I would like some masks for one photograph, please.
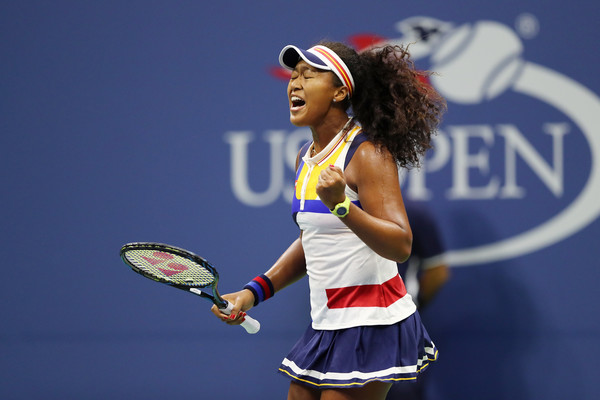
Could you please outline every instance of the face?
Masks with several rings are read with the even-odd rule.
[[[292,73],[288,86],[288,97],[290,108],[290,121],[297,126],[316,126],[323,121],[331,107],[335,95],[338,89],[333,85],[333,73],[329,71],[320,70],[309,65],[305,61],[301,60],[296,66]]]

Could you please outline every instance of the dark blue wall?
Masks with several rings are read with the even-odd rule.
[[[441,73],[431,81],[448,99],[449,108],[437,146],[421,175],[410,174],[403,183],[405,197],[428,202],[440,222],[452,268],[452,279],[423,316],[440,352],[440,360],[429,372],[431,399],[595,399],[600,326],[598,313],[599,237],[600,99],[598,5],[552,1],[436,2],[280,2],[104,1],[5,1],[0,7],[0,108],[2,196],[0,307],[0,397],[4,399],[158,399],[202,396],[226,399],[283,399],[289,383],[274,371],[309,321],[306,280],[300,282],[251,312],[263,325],[260,333],[252,336],[218,322],[208,310],[209,303],[140,278],[123,265],[117,254],[123,242],[158,241],[185,247],[208,258],[221,269],[221,292],[234,291],[270,266],[298,233],[290,217],[287,192],[293,184],[292,167],[295,151],[308,133],[289,124],[284,82],[273,71],[280,48],[289,43],[308,46],[324,37],[348,42],[361,33],[391,40],[410,40],[410,24],[443,32],[413,46],[417,66]]]

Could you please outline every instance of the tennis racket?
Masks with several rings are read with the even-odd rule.
[[[197,255],[183,249],[159,243],[140,242],[126,244],[121,248],[120,253],[122,260],[136,272],[145,277],[200,296],[211,301],[224,313],[230,315],[233,305],[219,295],[217,288],[219,277],[217,271],[208,261]],[[247,315],[241,325],[248,333],[253,334],[258,332],[260,328],[260,323]]]

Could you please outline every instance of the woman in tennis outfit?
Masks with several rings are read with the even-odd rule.
[[[294,125],[311,127],[313,140],[302,148],[298,154],[296,185],[292,211],[301,234],[268,271],[249,282],[241,291],[223,296],[235,305],[230,317],[213,308],[213,313],[229,324],[241,324],[246,311],[307,274],[309,279],[312,323],[281,364],[279,372],[292,380],[287,399],[384,399],[392,383],[401,381],[414,382],[421,371],[437,358],[437,350],[423,326],[416,308],[399,275],[396,263],[405,261],[410,256],[412,237],[399,186],[398,167],[416,166],[426,150],[445,110],[445,102],[431,87],[421,82],[422,75],[415,70],[404,48],[388,46],[359,54],[341,43],[323,42],[307,50],[287,45],[280,53],[280,64],[293,71],[287,89],[290,111],[290,120]]]

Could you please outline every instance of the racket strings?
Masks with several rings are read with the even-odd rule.
[[[206,286],[211,284],[215,281],[215,277],[213,273],[203,265],[193,260],[174,254],[160,251],[145,249],[133,249],[126,252],[125,257],[138,268],[145,273],[158,279],[179,285],[190,286]]]

